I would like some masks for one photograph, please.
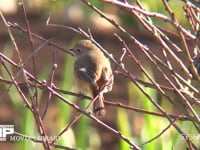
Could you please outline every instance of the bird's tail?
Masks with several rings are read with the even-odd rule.
[[[105,116],[106,111],[105,110],[104,103],[103,99],[104,101],[103,93],[101,93],[96,96],[94,96],[94,98],[97,97],[97,98],[94,103],[93,107],[93,111],[95,115],[101,117]]]

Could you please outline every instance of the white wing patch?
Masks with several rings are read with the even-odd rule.
[[[87,69],[85,68],[79,68],[78,70],[82,72],[87,72]]]

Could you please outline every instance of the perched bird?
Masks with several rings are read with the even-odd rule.
[[[113,82],[114,79],[109,59],[105,57],[105,56],[101,50],[94,44],[89,40],[80,40],[75,46],[72,50],[73,50],[75,56],[74,71],[74,79],[75,85],[79,90],[81,93],[88,92],[90,93],[93,99],[97,99],[94,102],[93,107],[93,111],[96,116],[104,116],[105,114],[105,109],[103,99],[103,94],[112,90]]]

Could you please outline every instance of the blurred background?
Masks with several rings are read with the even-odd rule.
[[[122,53],[122,48],[116,37],[112,36],[115,33],[121,34],[116,28],[83,3],[79,0],[23,0],[28,15],[28,19],[30,24],[31,32],[41,36],[47,39],[51,39],[60,46],[66,49],[73,47],[74,43],[78,40],[84,38],[76,33],[62,28],[54,28],[46,26],[47,19],[51,14],[51,22],[68,26],[79,27],[87,31],[89,28],[95,40],[101,44],[108,52],[113,54],[114,58],[118,60]],[[83,115],[68,131],[63,134],[57,144],[78,149],[88,150],[129,149],[129,145],[117,136],[90,119]],[[106,106],[107,113],[106,117],[101,119],[108,125],[115,129],[120,131],[128,138],[132,140],[139,145],[152,138],[162,131],[164,127],[168,126],[168,121],[165,119],[111,106]],[[0,81],[0,124],[14,124],[17,132],[30,136],[39,136],[34,118],[32,114],[24,105],[23,100],[14,86],[8,89],[9,84]],[[52,46],[45,46],[35,55],[37,78],[42,81],[45,80],[49,82],[52,69],[53,57],[58,67],[55,69],[54,82],[55,86],[67,91],[74,91],[72,80],[72,74],[74,58]],[[155,53],[159,56],[161,46],[143,27],[133,16],[117,7],[97,0],[91,2],[91,3],[126,29],[131,34]],[[155,107],[151,104],[143,94],[124,76],[116,75],[113,91],[105,95],[105,99],[115,102],[119,102],[151,111],[156,111]],[[67,126],[74,118],[78,113],[72,107],[52,96],[47,112],[43,120],[44,126],[48,136],[55,136]],[[148,144],[144,145],[143,149],[153,150],[158,149],[180,149],[185,148],[185,141],[172,127],[170,130],[164,134],[158,139]],[[0,0],[0,9],[8,22],[15,23],[26,29],[26,23],[22,9],[18,6],[20,1],[16,0]],[[1,17],[0,22],[0,51],[8,57],[17,63],[18,59],[12,42],[8,34],[8,30]],[[10,28],[14,36],[23,61],[31,54],[31,49],[30,42],[27,35],[15,28]],[[13,142],[0,142],[0,149],[5,150],[17,150],[21,149],[28,150],[43,149],[42,144],[29,141],[30,140],[21,140]],[[128,45],[138,60],[140,60],[142,65],[147,67],[150,74],[156,78],[156,81],[165,85],[159,74],[155,73],[146,58],[131,41],[127,39]],[[188,22],[184,14],[183,8],[184,4],[181,0],[169,0],[169,5],[174,12],[180,24],[188,30],[190,30]],[[161,0],[140,0],[143,6],[148,10],[152,12],[158,12],[168,16],[168,15]],[[143,80],[147,80],[140,71],[137,64],[131,61],[129,57],[125,57],[124,64],[129,71]],[[38,89],[39,113],[43,114],[44,110],[49,94],[46,90]],[[81,100],[69,95],[64,94],[62,95],[82,108],[86,107],[89,101],[85,100]],[[153,18],[154,23],[173,32],[174,30],[170,24]],[[169,102],[162,101],[162,106],[167,109],[169,113],[178,113]],[[159,99],[156,91],[148,88],[143,87],[154,99]],[[0,69],[0,77],[7,79],[11,79],[2,66]],[[182,128],[191,133],[194,129],[184,122],[180,122]],[[33,46],[34,50],[44,42],[34,37]],[[28,61],[25,67],[30,73],[34,73],[32,62]],[[8,63],[5,63],[14,76],[18,70]],[[179,41],[175,36],[171,39],[178,45],[180,45]],[[28,95],[26,87],[21,87],[23,92]],[[130,0],[129,3],[135,6],[135,0]],[[195,47],[193,43],[188,43],[189,48]],[[21,82],[23,77],[18,77],[16,81]],[[128,38],[123,36],[124,39]]]

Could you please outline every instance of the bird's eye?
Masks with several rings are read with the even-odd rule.
[[[82,50],[78,49],[77,48],[77,52],[80,52]]]

